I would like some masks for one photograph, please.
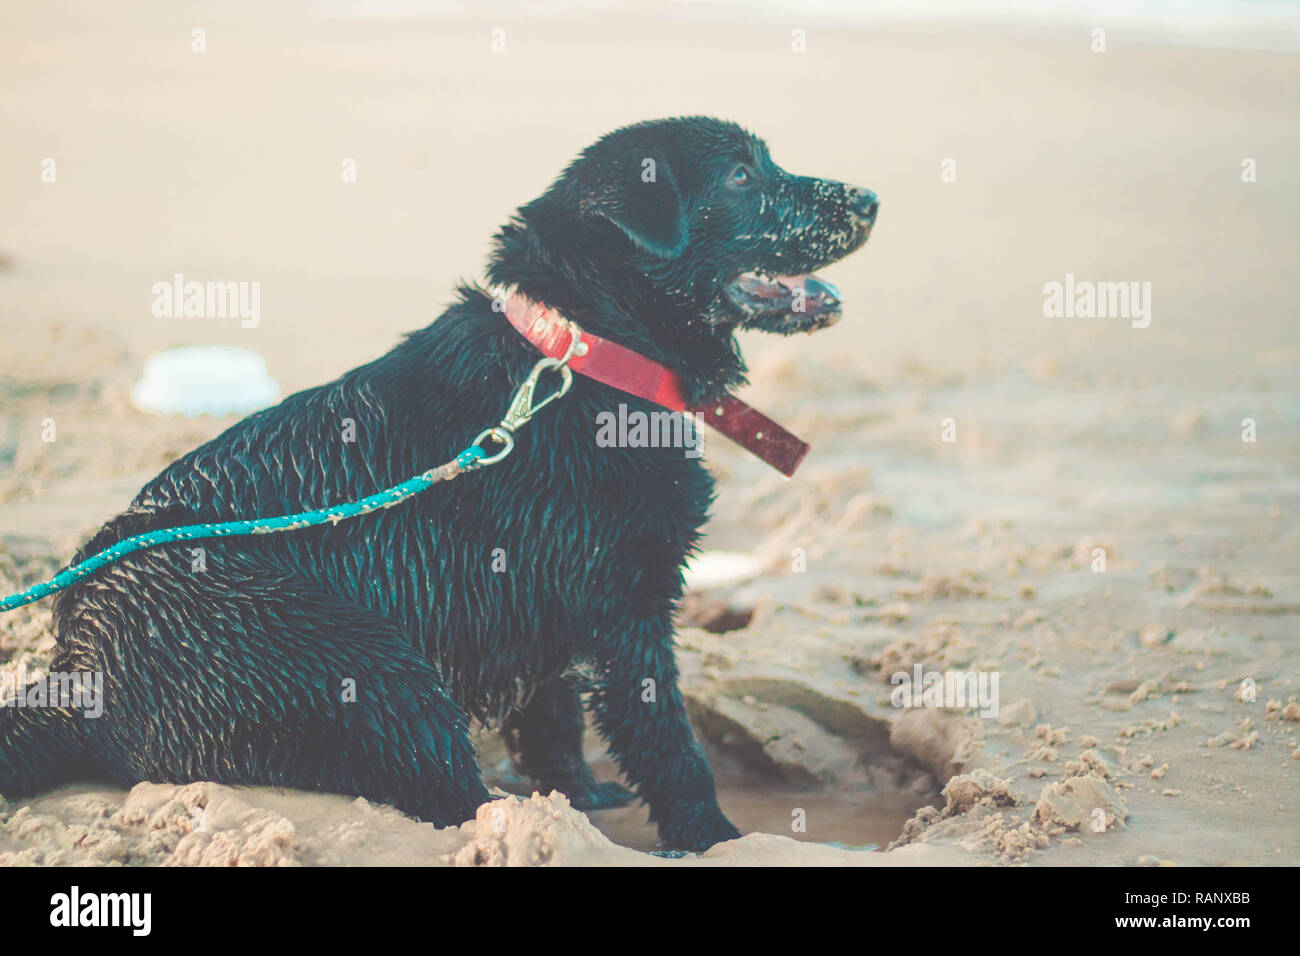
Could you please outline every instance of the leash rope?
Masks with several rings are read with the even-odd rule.
[[[452,460],[385,490],[350,503],[275,517],[195,524],[147,532],[124,539],[81,563],[65,568],[49,580],[0,599],[0,612],[16,609],[60,591],[129,554],[162,544],[203,539],[295,531],[328,523],[333,524],[395,506],[439,482],[451,480],[464,473],[494,464],[505,458],[514,449],[514,432],[525,424],[542,408],[567,393],[572,383],[572,373],[567,365],[580,338],[580,330],[573,326],[573,348],[562,358],[545,358],[537,362],[514,396],[503,420],[496,426],[485,430]],[[551,370],[558,371],[561,383],[540,401],[536,401],[537,386],[542,373]],[[490,439],[501,445],[501,450],[489,456],[482,445]]]

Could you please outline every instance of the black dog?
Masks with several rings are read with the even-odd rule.
[[[59,670],[103,673],[106,711],[93,721],[70,709],[0,709],[0,793],[24,795],[80,774],[105,774],[122,783],[212,780],[238,785],[275,785],[363,795],[441,825],[461,823],[487,798],[467,729],[469,718],[498,722],[539,787],[560,789],[580,808],[610,807],[631,797],[618,785],[596,786],[580,752],[584,696],[610,749],[671,847],[697,850],[739,835],[718,807],[710,768],[690,729],[676,679],[672,617],[683,588],[681,569],[706,518],[714,487],[702,464],[673,448],[603,448],[594,441],[596,414],[619,406],[654,412],[649,403],[577,375],[570,392],[531,422],[505,460],[373,515],[298,532],[206,541],[203,566],[196,566],[191,544],[163,546],[127,557],[62,593],[55,606]],[[640,123],[605,136],[574,162],[542,197],[523,207],[498,236],[489,277],[678,372],[691,401],[711,400],[746,380],[733,333],[743,327],[786,333],[822,327],[839,316],[835,289],[807,274],[864,244],[877,210],[873,193],[839,183],[792,176],[773,164],[763,143],[733,124],[704,117]],[[501,415],[510,396],[540,356],[479,288],[461,287],[457,304],[384,357],[248,418],[168,467],[80,551],[78,561],[136,533],[190,523],[284,514],[359,499],[448,460]]]

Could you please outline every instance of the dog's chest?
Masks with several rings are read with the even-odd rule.
[[[583,570],[617,577],[618,567],[607,566],[614,555],[636,570],[652,559],[679,564],[707,517],[714,485],[692,444],[683,444],[671,421],[650,422],[644,409],[626,402],[613,409],[591,401],[576,404],[547,427],[524,439],[533,443],[525,457],[532,480],[530,489],[521,489],[521,493],[541,500],[544,506],[536,510],[537,533],[547,536],[558,548],[573,546],[573,554],[555,556],[566,564],[575,561]]]
[[[637,419],[624,416],[621,436],[617,416],[602,438],[601,429],[607,405],[582,395],[549,418],[537,418],[518,436],[515,451],[500,464],[466,476],[475,493],[467,496],[459,523],[472,530],[477,546],[509,567],[507,581],[498,575],[486,585],[509,603],[533,608],[549,619],[571,618],[580,631],[591,617],[608,618],[614,607],[633,614],[657,612],[680,592],[680,567],[706,519],[714,483],[691,448],[673,443],[671,429],[658,433],[666,440],[654,445],[632,428]]]

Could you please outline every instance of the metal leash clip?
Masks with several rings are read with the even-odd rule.
[[[514,448],[514,431],[529,422],[536,413],[568,392],[572,384],[573,374],[567,363],[576,355],[585,350],[581,341],[582,331],[574,322],[563,319],[570,334],[570,341],[565,355],[561,358],[546,357],[536,363],[513,397],[505,416],[498,426],[486,429],[476,437],[473,444],[480,447],[489,437],[503,446],[501,450],[492,455],[474,461],[471,470],[496,463],[505,458]],[[537,389],[542,373],[551,370],[560,373],[560,384],[540,401],[536,401]]]

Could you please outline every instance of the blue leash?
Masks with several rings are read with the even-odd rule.
[[[8,611],[34,602],[61,590],[131,553],[159,545],[181,541],[292,531],[348,519],[392,507],[439,482],[502,460],[514,447],[513,433],[545,405],[567,392],[572,380],[566,357],[563,361],[548,358],[539,361],[517,392],[503,421],[497,426],[486,430],[452,460],[385,490],[352,503],[275,517],[195,524],[148,532],[125,539],[84,561],[63,570],[47,581],[0,599],[0,612]],[[539,402],[534,401],[537,383],[541,373],[552,368],[561,374],[561,385]],[[481,445],[488,437],[502,445],[502,450],[489,457]]]
[[[334,523],[394,506],[440,481],[450,479],[480,463],[486,456],[484,449],[476,445],[464,450],[452,461],[357,502],[276,517],[194,524],[148,532],[127,538],[86,560],[63,570],[47,581],[0,599],[0,612],[11,610],[34,602],[63,589],[131,553],[159,545],[173,542],[298,530],[327,523]]]

